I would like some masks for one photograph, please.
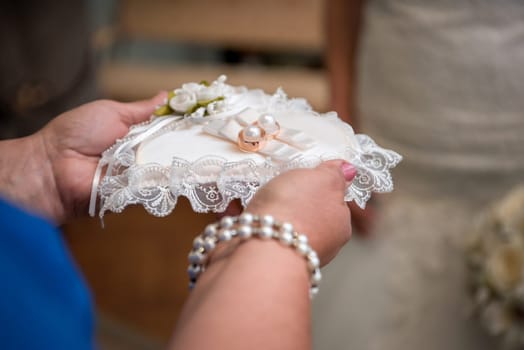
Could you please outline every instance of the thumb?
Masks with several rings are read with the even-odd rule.
[[[137,101],[124,104],[125,108],[125,112],[122,114],[122,118],[123,122],[130,126],[139,123],[148,119],[153,113],[157,106],[164,103],[167,96],[167,92],[163,91],[149,99]]]
[[[344,178],[345,182],[351,182],[355,177],[357,173],[356,167],[344,160],[330,160],[323,163],[316,168],[319,169],[324,169],[334,171],[340,176]]]

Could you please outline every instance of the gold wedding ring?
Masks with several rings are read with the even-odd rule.
[[[238,146],[242,151],[249,152],[257,152],[265,146],[267,136],[265,130],[258,126],[253,124],[246,127],[239,132],[238,137]]]

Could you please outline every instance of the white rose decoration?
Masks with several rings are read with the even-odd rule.
[[[201,90],[205,88],[205,86],[201,84],[192,82],[191,83],[187,83],[183,84],[180,90],[183,90],[188,92],[197,93]]]
[[[205,87],[196,92],[198,102],[199,101],[210,101],[215,99],[221,96],[220,89],[216,86],[208,86],[210,87]]]
[[[169,102],[169,106],[176,112],[181,113],[185,113],[194,107],[197,103],[197,95],[193,92],[181,89],[177,89],[175,92],[175,96],[171,98]]]

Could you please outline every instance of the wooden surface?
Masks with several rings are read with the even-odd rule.
[[[210,44],[234,48],[245,48],[269,50],[282,49],[320,50],[323,45],[323,0],[176,0],[154,0],[150,1],[134,0],[121,0],[118,19],[120,35],[148,39]]]
[[[187,266],[187,255],[190,250],[193,237],[200,233],[206,224],[216,220],[215,214],[197,214],[192,211],[186,199],[179,199],[177,206],[170,216],[163,218],[157,218],[147,214],[142,207],[128,207],[122,214],[108,214],[105,219],[105,229],[101,228],[99,219],[86,218],[70,223],[63,228],[73,253],[93,290],[98,308],[112,319],[131,329],[136,329],[144,336],[165,341],[169,338],[181,307],[188,295],[186,270]]]

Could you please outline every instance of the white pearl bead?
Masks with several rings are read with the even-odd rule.
[[[226,216],[222,218],[220,223],[222,228],[231,228],[233,226],[234,222],[233,218],[229,217],[230,216]]]
[[[308,266],[311,270],[315,270],[315,269],[319,268],[320,262],[318,258],[319,257],[313,256],[308,256]]]
[[[292,233],[288,232],[284,232],[280,235],[279,239],[281,243],[287,246],[289,246],[291,245],[293,241],[293,237]]]
[[[267,125],[273,125],[277,122],[276,121],[275,117],[269,114],[263,114],[258,118],[258,122],[264,127]]]
[[[209,237],[204,240],[204,244],[203,245],[205,249],[207,252],[211,251],[216,247],[216,243],[214,238],[210,237]]]
[[[239,223],[243,225],[248,225],[252,224],[253,220],[253,215],[249,213],[242,213],[239,217]]]
[[[196,252],[191,252],[188,257],[189,262],[192,264],[200,264],[204,263],[206,259],[206,255]]]
[[[294,230],[293,225],[290,223],[286,222],[281,225],[280,232],[284,233],[285,232],[291,233],[292,234]]]
[[[250,125],[243,129],[244,140],[249,142],[253,142],[260,141],[262,137],[262,131],[259,127],[252,125]]]
[[[318,294],[319,290],[319,288],[315,286],[316,287],[311,287],[310,290],[310,297],[312,298]]]
[[[318,268],[316,269],[315,269],[311,276],[310,283],[314,285],[318,285],[321,281],[322,277],[320,270]]]
[[[224,229],[219,231],[218,238],[221,241],[228,241],[232,239],[232,231],[228,229]]]
[[[187,271],[190,279],[197,279],[201,271],[201,267],[198,265],[190,265]]]
[[[252,235],[252,230],[251,226],[245,225],[243,225],[239,227],[237,232],[239,237],[242,239],[246,239],[251,237]]]
[[[275,224],[275,218],[274,220],[273,216],[267,215],[263,215],[260,221],[262,226],[273,226],[274,222]]]
[[[267,226],[264,226],[259,229],[259,237],[265,239],[271,238],[273,234],[273,230],[272,228]]]
[[[217,228],[215,224],[210,224],[205,228],[204,233],[205,236],[208,237],[216,235],[217,231]]]
[[[297,241],[300,243],[306,243],[306,244],[308,243],[308,239],[307,236],[303,235],[304,234],[299,234],[297,237]]]
[[[197,250],[204,246],[204,240],[199,236],[195,238],[193,242],[193,249],[196,250]]]
[[[307,258],[310,259],[314,259],[319,260],[317,253],[313,250],[309,250],[311,251],[309,252]]]
[[[308,244],[307,243],[303,243],[299,242],[296,245],[296,249],[302,256],[306,256],[309,253],[310,249]]]
[[[272,134],[278,130],[279,128],[277,124],[276,119],[271,115],[263,115],[259,117],[258,122],[260,125],[267,133]]]

